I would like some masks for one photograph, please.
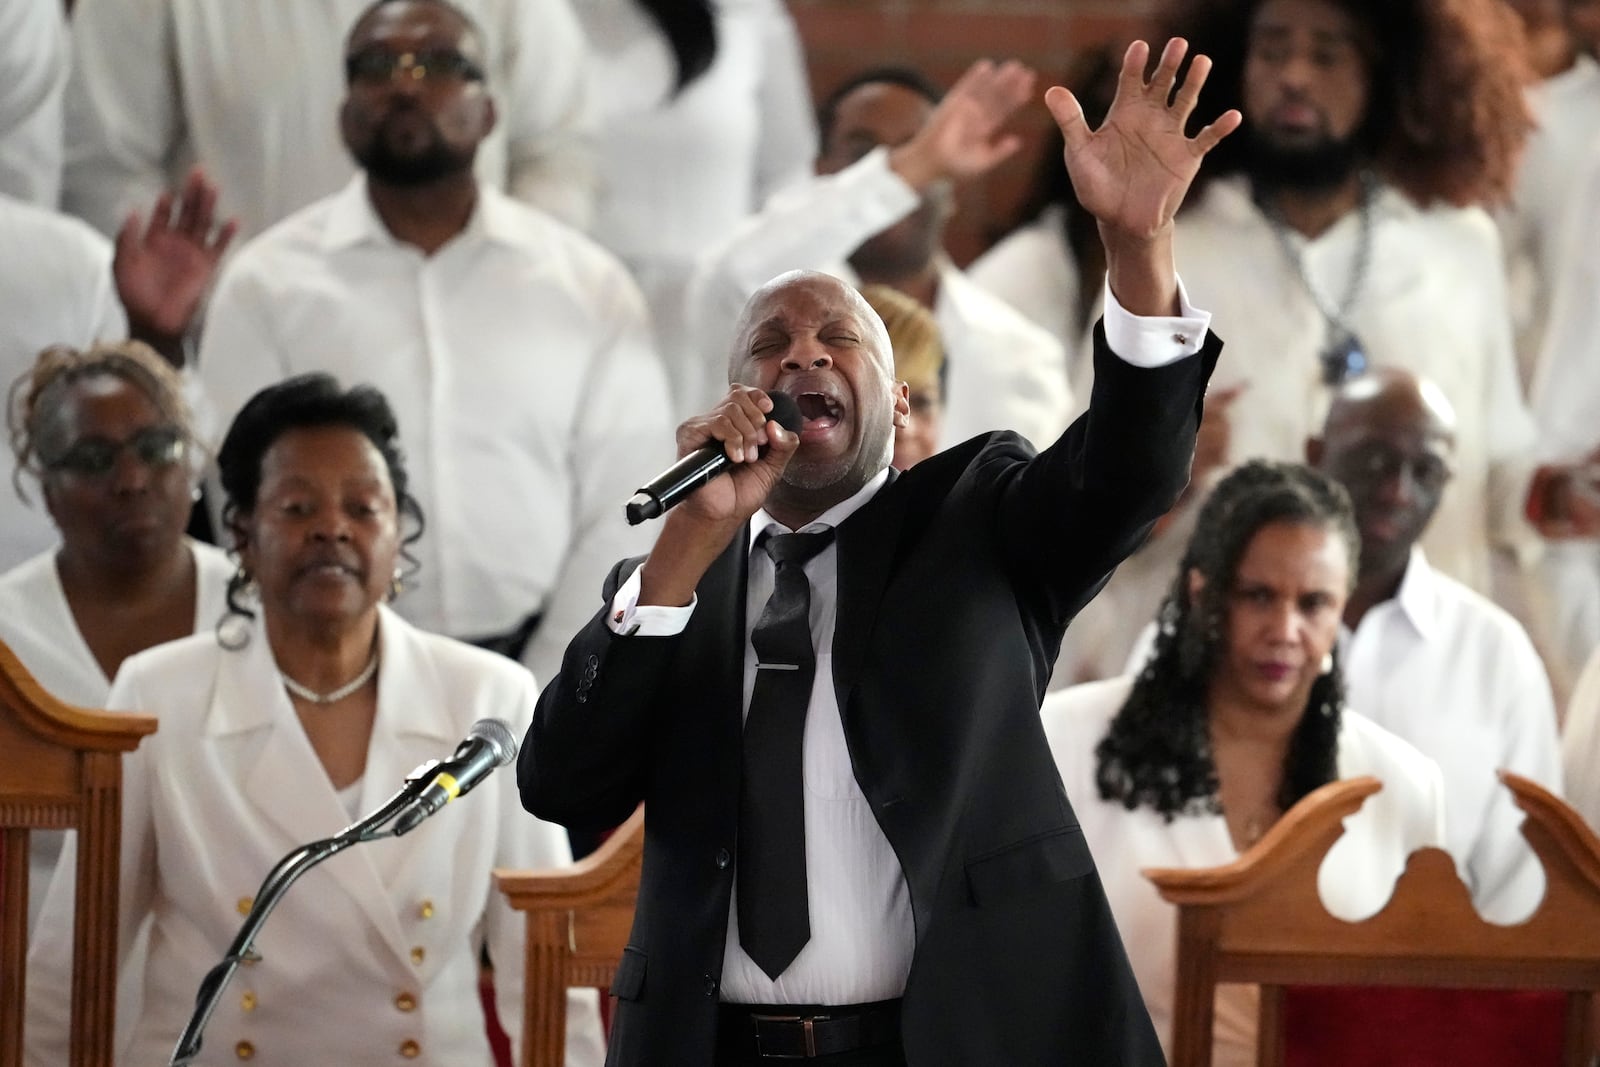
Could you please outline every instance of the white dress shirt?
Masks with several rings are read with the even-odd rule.
[[[55,343],[84,348],[99,340],[114,341],[126,338],[128,325],[115,290],[111,268],[112,250],[108,241],[77,220],[0,195],[0,247],[12,252],[0,259],[0,381],[8,387],[32,366],[40,350]],[[10,484],[0,485],[0,569],[9,569],[57,544],[58,534],[44,509],[37,484],[24,478],[28,500],[21,499]],[[8,476],[13,465],[4,465]]]
[[[1566,781],[1568,802],[1581,814],[1596,833],[1600,833],[1600,647],[1596,647],[1576,684],[1562,729],[1562,752]]]
[[[261,231],[296,210],[339,189],[356,169],[338,133],[338,111],[344,92],[344,46],[349,31],[370,0],[94,0],[76,5],[72,21],[74,64],[67,92],[65,206],[109,236],[131,208],[145,209],[193,163],[201,163],[220,188],[219,213],[239,217],[244,237]],[[578,226],[587,224],[592,203],[593,168],[583,84],[581,32],[568,0],[458,0],[482,31],[488,89],[497,101],[498,127],[478,150],[479,177]]]
[[[1518,386],[1501,252],[1493,224],[1481,210],[1437,207],[1424,210],[1386,186],[1375,197],[1370,267],[1348,322],[1374,365],[1401,367],[1435,382],[1452,402],[1458,419],[1455,473],[1423,542],[1438,569],[1481,592],[1489,592],[1491,545],[1527,549],[1535,539],[1521,514],[1533,465],[1534,428]],[[1213,391],[1244,383],[1248,389],[1231,405],[1231,462],[1255,458],[1301,461],[1306,439],[1320,430],[1328,398],[1318,354],[1326,340],[1326,325],[1242,178],[1213,182],[1193,209],[1180,214],[1176,234],[1178,262],[1198,303],[1211,309],[1228,349],[1211,382]],[[1353,210],[1315,240],[1288,237],[1312,280],[1323,294],[1343,294],[1356,256],[1361,223]]]
[[[52,209],[58,206],[63,158],[63,98],[69,63],[64,7],[49,0],[0,0],[0,137],[0,194]]]
[[[54,548],[23,562],[0,576],[0,637],[47,692],[64,703],[89,708],[104,708],[111,685],[82,635],[60,582]],[[226,586],[235,566],[216,547],[190,541],[196,572],[194,632],[210,631],[224,615]],[[30,834],[29,928],[38,916],[66,832],[35,831]]]
[[[1083,324],[1080,320],[1081,283],[1078,266],[1066,238],[1063,207],[1051,204],[1034,220],[1018,227],[972,262],[966,269],[967,277],[981,288],[1004,301],[1054,337],[1068,355],[1070,380],[1077,377],[1076,361],[1086,352]]]
[[[1578,461],[1600,445],[1600,421],[1595,418],[1600,391],[1600,253],[1595,237],[1600,231],[1600,138],[1597,134],[1573,182],[1561,231],[1569,237],[1550,298],[1549,316],[1529,398],[1539,431],[1541,456],[1556,461]],[[1550,542],[1541,564],[1545,587],[1555,609],[1561,650],[1570,669],[1576,671],[1600,643],[1600,542],[1588,539]]]
[[[1594,232],[1572,231],[1565,222],[1585,160],[1600,134],[1600,61],[1581,53],[1570,68],[1530,88],[1527,99],[1538,124],[1530,133],[1519,162],[1511,202],[1496,215],[1504,240],[1515,318],[1517,355],[1523,384],[1533,380],[1553,293],[1566,257],[1577,247],[1592,247]]]
[[[1096,749],[1132,689],[1132,677],[1119,677],[1048,694],[1041,710],[1042,722],[1068,796],[1088,844],[1142,994],[1164,1048],[1170,1051],[1176,983],[1177,911],[1141,872],[1152,867],[1207,868],[1231,863],[1239,857],[1222,814],[1182,814],[1169,821],[1148,806],[1129,811],[1122,802],[1102,799],[1096,780]],[[1445,827],[1440,771],[1433,761],[1361,715],[1345,711],[1337,741],[1336,772],[1341,779],[1371,775],[1383,782],[1383,789],[1367,799],[1359,811],[1345,820],[1343,836],[1332,846],[1318,875],[1318,889],[1329,914],[1352,921],[1377,913],[1387,901],[1411,851],[1441,844]],[[1256,1061],[1257,988],[1230,984],[1217,988],[1213,1062],[1218,1067],[1254,1067]]]
[[[1369,608],[1353,634],[1343,627],[1340,640],[1350,705],[1436,761],[1443,774],[1448,834],[1445,841],[1481,915],[1499,924],[1524,921],[1537,907],[1544,893],[1544,873],[1519,830],[1524,816],[1495,774],[1503,768],[1533,780],[1560,795],[1563,785],[1555,708],[1543,664],[1524,628],[1505,611],[1460,583],[1432,569],[1420,547],[1414,549],[1396,597]],[[1149,623],[1124,671],[1134,675],[1152,653],[1156,624]]]
[[[1350,704],[1439,763],[1445,781],[1447,843],[1480,912],[1492,922],[1521,922],[1533,913],[1544,893],[1544,873],[1520,831],[1523,815],[1494,773],[1501,769],[1513,771],[1561,794],[1562,782],[1556,713],[1544,667],[1523,627],[1501,608],[1429,566],[1422,550],[1415,548],[1396,597],[1368,609],[1346,646],[1345,665]]]
[[[593,236],[628,264],[646,295],[664,355],[676,367],[687,357],[684,306],[687,282],[698,257],[728,234],[775,191],[808,175],[817,149],[817,132],[802,48],[790,14],[782,0],[722,0],[713,6],[717,51],[711,67],[676,95],[677,62],[660,28],[638,0],[582,0],[574,6],[589,39],[588,94],[595,116],[599,182]]]
[[[422,628],[469,638],[504,633],[535,611],[544,615],[526,660],[543,678],[555,675],[566,643],[593,613],[593,583],[615,560],[647,549],[650,528],[626,526],[621,505],[639,484],[671,459],[667,386],[654,351],[642,299],[621,265],[586,237],[485,185],[468,228],[430,257],[391,236],[371,206],[360,175],[342,191],[304,210],[247,245],[223,272],[200,347],[200,376],[225,424],[257,390],[290,374],[325,370],[348,386],[367,381],[381,389],[396,412],[411,481],[428,523],[426,535],[411,550],[422,565],[395,607]]]
[[[749,296],[773,277],[793,269],[818,269],[858,286],[860,280],[845,260],[864,242],[918,208],[920,196],[890,168],[888,148],[880,148],[839,173],[816,177],[776,194],[759,213],[746,220],[729,239],[703,258],[690,289],[691,335],[696,338],[700,369],[684,373],[679,399],[684,411],[702,411],[723,394],[726,384],[729,323],[735,322]],[[1050,444],[1066,427],[1072,407],[1065,352],[1052,337],[1003,302],[974,285],[947,259],[939,263],[939,290],[933,310],[946,354],[943,421],[940,448],[995,429],[1014,429],[1040,449]]]
[[[736,887],[730,907],[720,992],[724,1001],[757,1004],[855,1004],[893,998],[903,993],[915,945],[914,922],[903,872],[854,775],[832,677],[832,652],[837,603],[837,545],[831,544],[804,565],[811,586],[810,621],[817,662],[802,744],[807,878],[811,938],[788,968],[774,981],[742,950],[738,935]],[[1192,306],[1179,280],[1180,315],[1175,317],[1134,317],[1107,294],[1106,335],[1113,353],[1136,366],[1157,367],[1197,353],[1205,340],[1210,316]],[[682,633],[696,607],[638,606],[642,578],[637,567],[615,593],[607,621],[613,632],[626,636],[659,637]],[[747,715],[757,667],[750,635],[774,586],[774,568],[766,552],[750,552],[747,581],[743,705]],[[851,497],[827,510],[802,531],[837,527],[888,483],[887,469]],[[771,526],[782,527],[762,508],[747,524],[747,549]]]
[[[478,991],[480,944],[496,964],[496,1006],[515,1048],[522,1023],[524,922],[491,883],[492,869],[547,869],[571,862],[564,832],[523,812],[512,773],[501,773],[404,836],[363,844],[309,872],[284,896],[255,943],[262,960],[237,971],[208,1026],[206,1064],[250,1059],[255,1067],[410,1062],[437,1067],[491,1063]],[[244,649],[227,651],[209,631],[141,653],[124,663],[108,700],[113,709],[159,709],[162,727],[124,760],[119,934],[125,943],[147,915],[151,924],[149,959],[139,976],[143,1001],[118,1064],[164,1064],[193,1006],[198,983],[230,945],[261,882],[276,861],[298,846],[336,833],[351,821],[289,701],[259,618]],[[375,811],[421,762],[447,754],[481,716],[501,717],[521,737],[531,721],[539,687],[525,669],[496,655],[417,630],[380,607],[376,717],[366,758],[359,809]],[[29,954],[30,1009],[25,1062],[34,1067],[66,1064],[72,922],[70,893],[52,893]],[[596,999],[587,991],[569,996],[568,1065],[598,1067],[604,1056]]]

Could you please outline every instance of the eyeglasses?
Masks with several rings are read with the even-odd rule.
[[[47,470],[93,478],[104,477],[113,470],[121,453],[129,449],[146,468],[158,469],[169,467],[181,461],[188,445],[185,436],[174,427],[152,427],[137,432],[121,442],[114,442],[104,438],[92,437],[78,440],[61,455],[45,464]]]
[[[396,53],[377,48],[370,48],[345,57],[347,81],[352,84],[377,85],[389,82],[401,70],[411,79],[439,83],[447,81],[478,82],[485,79],[483,69],[455,49],[432,49],[413,52]]]

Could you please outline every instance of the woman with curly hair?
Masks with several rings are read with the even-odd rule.
[[[1076,687],[1048,695],[1041,710],[1049,742],[1098,869],[1147,1007],[1164,1044],[1170,1042],[1175,984],[1176,912],[1140,873],[1146,867],[1206,867],[1227,864],[1253,845],[1300,798],[1334,779],[1373,775],[1385,784],[1348,823],[1318,878],[1329,911],[1351,920],[1380,910],[1411,851],[1442,842],[1442,786],[1439,768],[1410,745],[1345,707],[1345,689],[1336,651],[1341,614],[1355,577],[1359,543],[1347,495],[1335,482],[1301,465],[1248,463],[1221,481],[1200,512],[1194,534],[1164,606],[1153,656],[1140,674]],[[1255,1064],[1255,990],[1225,985],[1218,992],[1214,1062],[1220,1066]]]
[[[45,349],[11,388],[8,426],[16,464],[12,486],[25,501],[32,481],[57,531],[59,543],[0,574],[0,637],[44,688],[60,701],[87,707],[104,707],[119,665],[134,653],[215,625],[224,612],[224,591],[231,566],[222,552],[184,536],[200,468],[193,426],[177,372],[149,346],[131,341],[79,350],[63,345]],[[36,917],[65,834],[36,830],[30,843],[30,915]]]
[[[228,583],[227,622],[130,658],[119,671],[106,702],[113,709],[160,708],[161,730],[124,759],[119,927],[123,985],[117,1012],[130,1026],[117,1063],[164,1063],[193,1008],[197,982],[226,952],[261,880],[292,847],[335,834],[384,802],[413,767],[442,754],[482,716],[505,716],[518,737],[530,721],[539,689],[529,671],[505,657],[414,628],[385,606],[406,573],[406,549],[423,530],[389,401],[372,386],[343,387],[329,375],[308,373],[268,386],[243,405],[217,453],[225,520],[237,547],[238,571]],[[570,861],[564,833],[522,814],[511,775],[500,775],[465,800],[465,812],[441,813],[403,838],[377,841],[312,873],[282,900],[256,942],[260,956],[238,974],[209,1021],[207,1063],[248,1059],[260,1066],[389,1062],[490,1067],[493,1061],[478,993],[481,954],[495,963],[499,1013],[513,1037],[521,1030],[523,924],[491,884],[493,868],[549,868]],[[43,1067],[67,1062],[72,914],[58,872],[30,948],[26,1063]],[[567,1064],[596,1067],[604,1057],[593,997],[576,993],[571,999]],[[148,923],[150,952],[130,970],[127,945]]]

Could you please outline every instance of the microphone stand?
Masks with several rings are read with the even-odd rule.
[[[266,876],[241,927],[221,961],[204,976],[197,991],[196,1006],[168,1062],[168,1067],[185,1067],[194,1061],[201,1049],[203,1032],[234,973],[242,963],[258,961],[261,957],[250,947],[269,915],[292,884],[313,867],[353,845],[396,835],[394,831],[382,829],[429,784],[440,760],[430,760],[408,773],[403,786],[375,811],[334,836],[300,846],[281,859]]]

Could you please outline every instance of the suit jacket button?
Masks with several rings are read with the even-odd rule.
[[[724,848],[719,848],[715,855],[715,864],[718,869],[724,869],[728,868],[731,862],[731,855],[728,849]]]
[[[415,1039],[408,1039],[399,1046],[398,1051],[401,1056],[408,1059],[415,1059],[420,1055],[421,1051],[420,1045]]]
[[[247,1041],[241,1041],[237,1043],[235,1050],[237,1058],[241,1060],[249,1060],[253,1058],[255,1054],[254,1045]]]
[[[707,998],[716,997],[718,984],[716,979],[709,973],[704,976],[704,991]]]

